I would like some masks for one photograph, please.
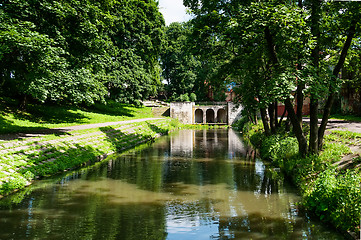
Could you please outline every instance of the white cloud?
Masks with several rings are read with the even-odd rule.
[[[183,5],[183,0],[159,0],[159,7],[160,11],[163,15],[166,23],[166,25],[168,25],[173,22],[181,22],[189,20],[191,17],[190,15],[186,14],[186,9]]]

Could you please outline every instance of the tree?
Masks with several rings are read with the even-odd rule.
[[[210,100],[208,94],[212,90],[217,89],[213,97],[217,100],[225,100],[225,82],[218,81],[217,69],[220,65],[217,58],[211,55],[207,51],[205,46],[199,47],[198,45],[197,26],[188,23],[173,23],[168,26],[166,30],[166,47],[161,55],[161,59],[163,71],[162,75],[167,82],[166,88],[172,100],[180,101],[191,100]],[[223,91],[219,91],[221,87]]]
[[[191,26],[186,23],[181,23],[173,22],[166,29],[166,46],[161,56],[162,67],[163,69],[162,76],[167,82],[166,89],[169,94],[171,94],[171,99],[178,100],[182,96],[189,96],[194,90],[197,77],[197,72],[199,69],[200,63],[198,59],[194,56],[190,50],[189,42],[189,38],[191,31]]]
[[[346,3],[324,2],[316,0],[302,1],[210,1],[184,0],[184,4],[190,8],[196,16],[194,23],[202,27],[202,40],[207,40],[207,36],[217,36],[217,41],[224,43],[224,50],[229,54],[223,54],[227,59],[223,61],[231,72],[232,77],[238,80],[242,101],[247,108],[256,108],[260,109],[266,133],[270,135],[277,125],[276,111],[277,101],[284,101],[295,133],[298,140],[300,153],[305,156],[308,152],[317,154],[322,145],[323,136],[326,127],[334,95],[337,90],[338,83],[337,79],[340,69],[343,65],[357,28],[357,23],[356,19],[360,17],[360,4],[355,2]],[[305,94],[311,98],[311,110],[310,137],[308,144],[302,124],[301,108]],[[319,129],[317,124],[318,104],[319,99],[327,99],[323,112],[324,116]],[[298,112],[294,112],[294,93],[298,101]],[[331,73],[330,66],[334,66]]]
[[[0,45],[2,49],[0,56],[0,80],[3,92],[11,92],[18,96],[30,96],[40,101],[53,101],[79,104],[81,103],[92,104],[96,101],[101,101],[109,97],[121,102],[129,102],[133,103],[155,93],[160,83],[160,69],[158,59],[163,42],[163,34],[164,22],[156,1],[126,0],[109,0],[103,1],[83,0],[79,1],[67,0],[52,1],[48,0],[34,0],[30,1],[20,0],[2,0],[0,7],[0,15],[2,24],[0,30]]]

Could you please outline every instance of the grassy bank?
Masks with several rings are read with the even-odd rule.
[[[61,106],[55,105],[28,104],[25,110],[20,110],[19,107],[20,103],[16,100],[4,98],[0,98],[0,134],[10,133],[29,132],[41,129],[47,129],[68,126],[107,122],[113,122],[126,120],[153,117],[151,108],[143,107],[138,108],[128,105],[116,103],[111,101],[106,104],[96,104],[90,107]]]
[[[23,188],[30,184],[32,180],[90,164],[104,159],[106,156],[115,152],[120,152],[155,138],[160,135],[164,134],[178,127],[178,122],[170,119],[161,119],[127,124],[73,131],[62,134],[53,134],[44,136],[28,138],[21,140],[4,141],[0,143],[0,195],[5,195],[13,192],[14,190]]]
[[[276,135],[268,137],[264,135],[262,125],[246,125],[243,131],[246,139],[254,146],[260,150],[261,158],[270,160],[274,166],[281,168],[282,172],[289,176],[300,190],[303,197],[303,207],[316,215],[322,220],[331,223],[339,229],[345,232],[349,232],[355,236],[359,236],[360,232],[361,198],[361,174],[360,170],[361,158],[359,154],[351,152],[352,146],[358,146],[361,140],[361,134],[353,133],[345,131],[334,131],[325,136],[324,148],[318,157],[314,155],[303,158],[298,155],[298,146],[296,138],[289,133],[285,132],[281,132]]]

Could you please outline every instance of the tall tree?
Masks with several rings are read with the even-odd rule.
[[[162,68],[163,68],[162,76],[167,82],[166,89],[170,98],[174,100],[180,100],[180,96],[190,96],[194,91],[195,83],[197,79],[197,72],[199,69],[200,63],[198,59],[194,56],[190,50],[189,42],[189,38],[191,31],[191,26],[186,23],[179,23],[175,22],[170,24],[166,29],[166,47],[161,55]]]
[[[352,2],[347,3],[325,2],[317,0],[301,1],[284,1],[280,0],[270,1],[212,1],[184,0],[184,4],[190,8],[196,16],[194,23],[203,26],[203,36],[212,34],[225,43],[224,51],[229,53],[224,55],[228,60],[223,62],[231,69],[233,77],[239,81],[241,99],[245,105],[253,108],[256,106],[260,109],[265,129],[268,134],[278,125],[275,110],[275,102],[284,101],[296,136],[299,142],[300,153],[304,155],[309,152],[317,153],[322,146],[322,140],[332,104],[332,100],[338,84],[337,78],[358,27],[356,21],[360,14],[360,3]],[[302,126],[302,114],[294,111],[294,93],[298,94],[298,111],[303,104],[303,96],[308,95],[311,100],[311,121],[309,142],[307,145],[306,134]],[[320,99],[327,99],[326,104],[323,110],[324,115],[320,128],[317,124],[318,105]],[[334,66],[331,73],[330,66]],[[336,24],[338,31],[334,30]],[[271,120],[267,120],[269,115]]]
[[[162,76],[167,82],[166,89],[172,100],[192,100],[210,100],[208,94],[214,89],[218,87],[218,91],[213,95],[216,99],[225,100],[225,84],[213,80],[218,77],[216,69],[220,65],[217,59],[213,55],[209,55],[204,46],[200,48],[197,45],[197,28],[188,22],[186,23],[173,23],[168,26],[166,30],[166,46],[161,56],[163,72]],[[222,85],[222,91],[219,90]]]
[[[121,0],[108,0],[104,1],[86,0],[77,1],[69,0],[33,0],[29,1],[21,0],[1,0],[0,5],[0,16],[2,24],[0,30],[0,44],[4,50],[0,54],[0,81],[3,87],[3,92],[9,90],[17,95],[30,96],[41,101],[49,100],[76,103],[84,103],[91,104],[95,101],[100,101],[107,97],[123,102],[134,102],[155,93],[157,88],[160,84],[160,70],[158,59],[163,42],[164,19],[158,9],[157,1],[152,0],[148,1],[136,0],[129,1]]]

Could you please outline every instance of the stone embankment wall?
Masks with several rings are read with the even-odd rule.
[[[170,119],[159,119],[140,122],[117,125],[80,130],[63,133],[59,135],[54,134],[9,141],[0,141],[0,197],[31,184],[32,180],[89,164],[102,160],[107,156],[116,152],[120,152],[146,142],[166,133],[170,130]]]

